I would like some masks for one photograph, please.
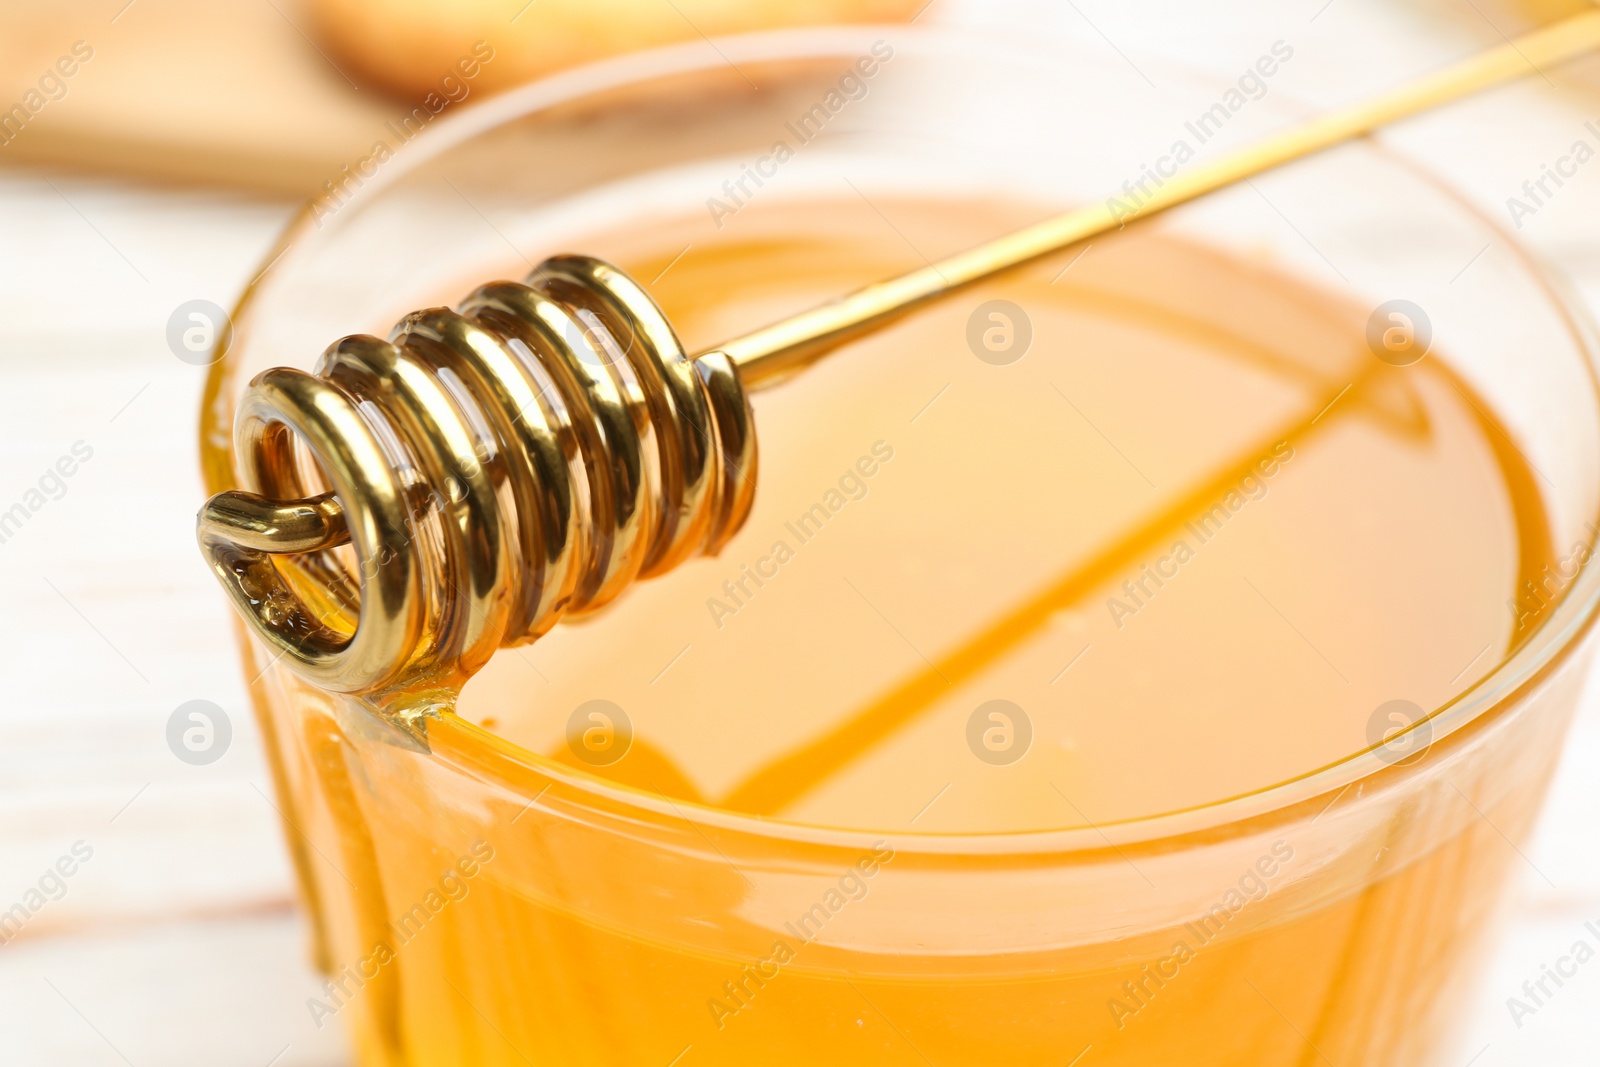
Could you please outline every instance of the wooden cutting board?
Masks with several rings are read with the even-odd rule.
[[[197,184],[220,184],[302,197],[364,153],[409,106],[378,88],[421,85],[416,72],[430,41],[444,38],[456,17],[462,33],[475,32],[488,0],[458,6],[442,0],[193,0],[0,0],[0,165],[33,163]],[[1462,19],[1485,18],[1497,33],[1511,34],[1587,6],[1586,0],[1478,0]],[[496,64],[478,84],[486,90],[511,72],[521,79],[543,72],[531,46],[511,35],[500,42]],[[761,6],[771,24],[797,20],[816,6],[815,0],[770,0]],[[556,15],[558,5],[531,6],[517,19],[518,32]],[[611,42],[617,49],[646,43],[635,35]],[[878,18],[903,4],[874,0]],[[666,0],[637,0],[641,7],[660,8]],[[77,42],[92,58],[80,60],[72,54]],[[606,0],[612,9],[635,0]],[[382,36],[362,28],[384,24]],[[937,3],[927,21],[938,21]]]
[[[407,110],[390,97],[355,84],[336,69],[298,27],[309,24],[291,0],[71,0],[45,5],[32,0],[0,0],[0,164],[38,163],[197,183],[219,183],[281,193],[306,194],[363,152],[381,132],[384,122]],[[43,104],[18,131],[14,107]]]
[[[64,0],[44,6],[35,0],[0,0],[0,164],[38,163],[193,183],[217,183],[305,196],[347,164],[365,156],[390,120],[398,121],[429,88],[466,56],[496,0],[461,7],[405,0],[356,4],[287,0]],[[692,24],[637,26],[632,34],[588,35],[571,3],[540,8],[506,0],[493,63],[469,87],[480,93],[539,76],[561,66],[693,34]],[[744,10],[735,29],[795,21],[800,8],[815,8],[818,1],[780,2]],[[856,14],[888,14],[908,7],[912,0],[876,0]],[[673,12],[660,0],[609,0],[612,15],[630,4]],[[585,47],[549,50],[558,29]],[[706,21],[712,32],[729,27]]]

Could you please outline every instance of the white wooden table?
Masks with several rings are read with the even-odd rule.
[[[0,546],[0,647],[8,698],[0,713],[0,912],[20,901],[77,841],[93,852],[0,951],[0,1062],[10,1065],[289,1067],[348,1063],[337,1020],[318,1031],[303,1005],[321,984],[305,962],[304,932],[223,602],[193,548],[192,517],[200,499],[193,431],[202,371],[173,358],[163,338],[169,313],[194,297],[228,306],[252,274],[291,205],[56,176],[0,170],[0,513],[21,500],[77,441],[93,451]],[[930,20],[1053,29],[1135,54],[1168,54],[1223,71],[1241,69],[1277,38],[1293,41],[1298,59],[1280,86],[1312,102],[1345,99],[1500,39],[1467,9],[1354,0],[1194,4],[939,0]],[[1600,857],[1593,828],[1600,804],[1600,694],[1593,685],[1498,939],[1460,1062],[1576,1067],[1600,1060],[1600,964],[1587,969],[1538,1015],[1514,1026],[1504,1001],[1600,919]],[[1474,137],[1448,126],[1419,131],[1404,143],[1448,167],[1492,210],[1600,116],[1600,93],[1538,84],[1511,91],[1481,112],[1493,124]],[[1581,174],[1522,232],[1600,308],[1600,164]],[[175,760],[164,739],[168,717],[179,704],[198,697],[222,705],[235,728],[231,750],[210,767]]]

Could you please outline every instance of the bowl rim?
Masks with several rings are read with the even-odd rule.
[[[531,781],[558,785],[569,814],[573,805],[677,824],[692,810],[695,823],[758,839],[857,849],[888,840],[899,850],[930,855],[1028,856],[1101,853],[1105,848],[1169,852],[1202,834],[1207,840],[1252,834],[1330,807],[1356,783],[1372,783],[1358,793],[1368,799],[1418,780],[1434,760],[1396,766],[1379,757],[1380,743],[1268,785],[1182,808],[1072,828],[950,833],[860,829],[766,817],[651,793],[563,765],[460,717],[431,695],[435,705],[421,721],[431,754],[456,770],[526,796]],[[901,24],[857,24],[783,29],[708,38],[622,55],[555,74],[461,108],[420,132],[401,156],[358,188],[345,205],[358,208],[449,148],[530,113],[645,81],[749,63],[814,60],[859,55],[865,43],[892,35],[894,47],[925,56],[951,50],[1060,63],[1059,49],[1046,58],[1037,42],[1012,33]],[[1434,730],[1427,752],[1476,743],[1527,708],[1539,689],[1575,657],[1594,624],[1600,602],[1600,568],[1583,566],[1554,611],[1493,669],[1401,733]],[[1363,139],[1363,144],[1443,191],[1460,209],[1495,234],[1545,296],[1584,356],[1596,410],[1600,414],[1600,334],[1570,282],[1443,175],[1384,141],[1382,132]],[[201,469],[208,495],[233,487],[231,429],[237,367],[222,352],[208,368],[200,412]],[[280,270],[298,241],[317,229],[315,197],[297,211],[234,306],[225,346],[238,338],[272,272]],[[1219,75],[1134,49],[1131,53],[1178,76],[1215,82]],[[263,671],[285,669],[262,661],[258,644],[240,624],[241,654]]]

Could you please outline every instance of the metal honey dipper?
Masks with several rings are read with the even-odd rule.
[[[501,281],[481,286],[455,309],[431,308],[405,316],[386,339],[348,336],[324,351],[312,374],[279,367],[251,382],[235,414],[234,439],[241,489],[212,496],[198,515],[198,538],[207,561],[238,609],[276,656],[321,689],[380,698],[384,693],[448,689],[478,670],[498,648],[533,641],[567,614],[594,611],[637,579],[663,574],[694,554],[716,554],[739,530],[753,503],[758,455],[747,391],[769,387],[847,343],[970,285],[1385,125],[1600,47],[1600,11],[1559,22],[1367,102],[1330,114],[1169,180],[1127,213],[1097,204],[1068,212],[690,356],[646,291],[618,268],[585,256],[546,259],[523,284]],[[310,453],[326,491],[318,493],[296,455],[298,445]],[[355,557],[353,572],[333,551],[348,543]]]

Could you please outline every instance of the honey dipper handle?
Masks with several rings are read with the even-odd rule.
[[[280,368],[258,375],[241,399],[234,425],[242,488],[211,497],[199,514],[197,534],[208,563],[242,615],[280,660],[322,689],[355,694],[446,692],[485,663],[497,647],[535,639],[563,615],[599,607],[636,579],[663,572],[693,553],[715,554],[749,516],[758,457],[746,389],[772,384],[852,340],[971,284],[1393,122],[1600,47],[1600,11],[1559,22],[1367,102],[1318,119],[1174,178],[1129,211],[1109,203],[1068,212],[687,358],[664,315],[641,286],[607,263],[575,255],[547,259],[524,285],[491,282],[455,310],[435,308],[405,317],[388,341],[362,335],[335,342],[312,375]],[[302,468],[302,445],[315,471]]]
[[[1600,10],[1568,18],[1361,103],[1336,111],[1170,179],[1139,206],[1123,213],[1107,205],[1086,206],[1046,220],[909,273],[870,285],[845,297],[733,339],[700,355],[722,352],[738,366],[746,386],[753,390],[786,377],[847,343],[892,322],[919,307],[1001,273],[1271,169],[1351,140],[1391,123],[1569,60],[1600,47]]]

